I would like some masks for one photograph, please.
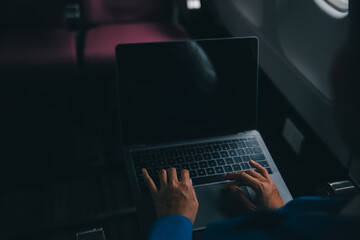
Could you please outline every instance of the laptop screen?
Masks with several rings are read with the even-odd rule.
[[[119,88],[120,104],[121,138],[123,145],[132,145],[153,144],[238,133],[247,130],[254,129],[256,125],[257,101],[258,55],[258,38],[251,37],[249,38],[238,38],[203,40],[194,40],[170,42],[132,44],[121,44],[116,47],[117,71],[117,79]]]

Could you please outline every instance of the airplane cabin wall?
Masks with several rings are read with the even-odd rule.
[[[255,35],[259,37],[260,43],[260,66],[278,88],[344,166],[347,166],[350,156],[349,151],[343,142],[335,122],[332,93],[330,81],[331,67],[336,56],[346,40],[348,32],[348,20],[345,14],[330,14],[319,7],[318,0],[293,1],[295,0],[211,0],[210,4],[214,14],[233,36]]]

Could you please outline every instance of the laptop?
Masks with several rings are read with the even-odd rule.
[[[236,204],[231,205],[221,189],[228,183],[222,177],[225,173],[243,171],[250,169],[249,160],[254,160],[267,169],[276,185],[284,202],[289,202],[292,198],[260,134],[256,129],[257,115],[257,97],[259,61],[259,45],[257,37],[236,38],[129,44],[121,44],[116,46],[117,83],[119,88],[121,139],[124,160],[127,168],[132,191],[136,204],[140,227],[146,235],[156,216],[151,197],[141,174],[141,169],[146,168],[158,187],[158,170],[175,167],[178,171],[183,168],[188,169],[199,201],[199,210],[194,226],[194,230],[204,229],[208,223],[236,215]],[[255,193],[248,187],[243,188],[252,199]]]

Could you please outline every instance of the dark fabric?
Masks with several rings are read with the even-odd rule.
[[[64,70],[68,70],[76,68],[76,52],[75,39],[73,34],[65,29],[34,29],[32,30],[14,30],[2,31],[0,38],[0,71],[41,71]]]
[[[99,0],[87,0],[83,2],[84,14],[84,18],[85,24],[90,25],[110,24],[115,23],[128,23],[133,22],[156,21],[170,21],[169,17],[171,12],[170,5],[171,1],[169,0]]]
[[[10,0],[2,0],[0,3],[0,28],[11,28],[46,27],[56,27],[65,26],[65,11],[64,11],[66,0]]]
[[[185,31],[179,26],[171,24],[151,23],[140,23],[136,24],[129,24],[109,25],[96,28],[89,30],[86,35],[85,44],[84,57],[86,65],[90,65],[95,67],[99,67],[102,65],[111,64],[115,64],[115,45],[123,43],[130,43],[153,42],[166,41],[183,40],[189,38]]]
[[[186,217],[179,215],[172,215],[159,218],[153,223],[151,230],[148,237],[148,240],[158,240],[162,239],[181,240],[190,240],[192,236],[193,226],[190,220]]]
[[[290,202],[282,208],[277,211],[269,211],[257,212],[249,216],[243,216],[238,218],[228,219],[208,224],[207,228],[203,237],[204,240],[217,240],[221,239],[228,240],[251,239],[267,240],[310,239],[316,240],[321,239],[358,239],[360,232],[358,226],[360,226],[360,219],[341,216],[337,214],[347,201],[343,199],[327,198],[310,197],[296,199]],[[192,230],[183,220],[182,216],[173,215],[160,218],[154,222],[148,239],[151,240],[168,240],[177,239],[181,232],[182,240],[191,240],[190,234]]]

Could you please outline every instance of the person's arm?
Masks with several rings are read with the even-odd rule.
[[[148,240],[191,240],[192,238],[193,227],[192,223],[188,218],[181,215],[169,215],[162,217],[158,218],[153,224],[151,228],[150,232],[148,236]]]
[[[195,220],[198,208],[198,201],[189,174],[188,170],[184,169],[181,170],[181,181],[178,180],[175,168],[171,168],[166,171],[162,169],[159,173],[160,189],[158,189],[149,175],[146,169],[142,169],[143,176],[152,196],[156,210],[157,216],[159,217],[153,224],[148,239],[150,240],[155,239],[159,240],[163,239],[180,240],[190,240],[192,237],[193,224]]]

